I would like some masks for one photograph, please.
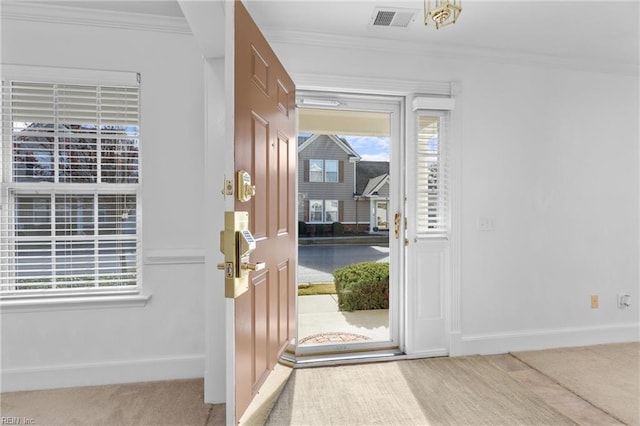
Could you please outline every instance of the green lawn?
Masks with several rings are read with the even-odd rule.
[[[315,295],[332,294],[336,294],[335,283],[316,283],[318,284],[313,284],[306,286],[298,287],[298,296]]]

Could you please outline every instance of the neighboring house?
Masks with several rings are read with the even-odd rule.
[[[390,180],[389,169],[389,162],[379,161],[360,161],[356,166],[356,190],[354,196],[357,202],[358,211],[368,212],[371,231],[375,232],[384,230],[388,230],[389,216],[388,208]]]
[[[299,186],[299,207],[298,220],[307,224],[317,225],[339,222],[343,224],[345,230],[374,232],[387,229],[388,218],[389,174],[389,162],[363,161],[346,140],[335,135],[316,135],[301,137],[298,142]]]

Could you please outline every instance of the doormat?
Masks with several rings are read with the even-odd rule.
[[[362,341],[371,340],[369,337],[361,335],[351,333],[343,332],[329,332],[312,335],[305,337],[299,340],[299,344],[319,344],[328,343],[351,342],[355,342]]]

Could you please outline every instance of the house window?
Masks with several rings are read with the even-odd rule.
[[[3,114],[2,175],[0,261],[2,272],[0,276],[0,297],[5,298],[68,295],[112,294],[116,292],[140,292],[140,250],[139,193],[140,187],[139,88],[136,74],[128,84],[73,84],[2,79]]]
[[[325,160],[325,182],[338,182],[338,160]]]
[[[311,159],[309,162],[309,182],[339,182],[339,160],[325,160]]]
[[[325,222],[332,223],[338,221],[338,204],[339,204],[337,200],[325,200]]]
[[[309,200],[309,222],[324,223],[331,223],[339,221],[339,200]]]
[[[313,160],[309,160],[309,182],[324,182],[324,169],[323,160],[317,160],[311,159]]]
[[[309,222],[323,222],[324,212],[324,202],[321,200],[310,200],[309,203],[310,208],[309,211]]]

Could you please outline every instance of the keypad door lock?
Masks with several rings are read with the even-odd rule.
[[[220,250],[224,255],[224,262],[217,265],[218,269],[224,270],[225,276],[225,297],[230,298],[235,298],[246,292],[249,287],[249,272],[263,269],[265,265],[263,262],[251,263],[250,256],[256,247],[256,242],[248,228],[249,224],[249,217],[248,212],[227,211],[225,214],[225,226],[224,230],[220,232]]]

